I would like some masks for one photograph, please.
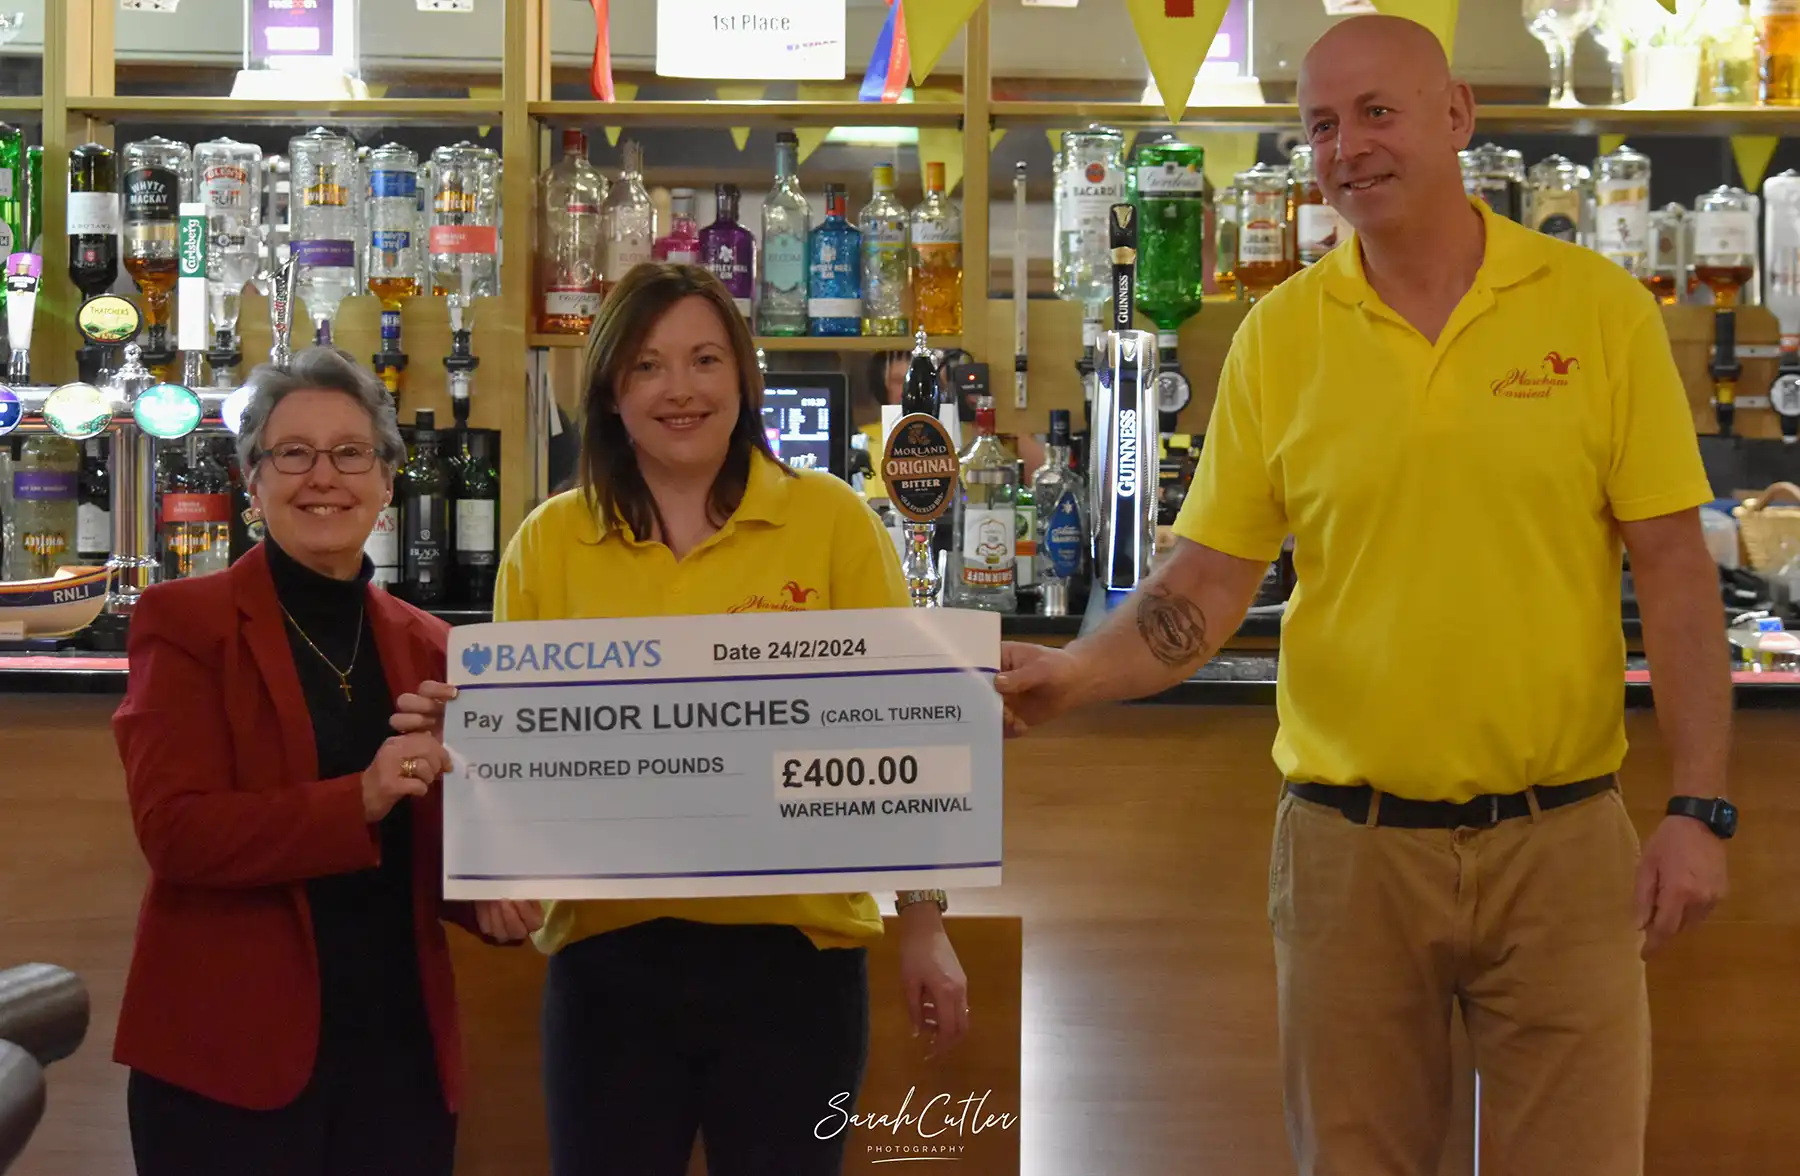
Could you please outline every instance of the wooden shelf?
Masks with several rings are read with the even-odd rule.
[[[840,352],[863,353],[883,351],[910,351],[915,341],[914,337],[894,336],[848,336],[844,337],[755,337],[755,345],[768,353],[787,352]],[[529,346],[536,348],[579,348],[586,346],[586,336],[558,335],[532,333],[529,337]],[[961,347],[961,336],[928,336],[928,346],[941,349]]]
[[[465,99],[346,99],[290,101],[253,99],[134,96],[70,98],[68,112],[111,122],[131,117],[169,121],[237,121],[282,124],[366,122],[442,125],[499,125],[505,111],[502,102]]]
[[[1571,134],[1629,133],[1687,134],[1788,133],[1800,126],[1800,108],[1716,106],[1669,110],[1630,109],[1598,106],[1571,108],[1487,103],[1476,109],[1479,130]],[[1071,127],[1091,122],[1124,127],[1170,126],[1162,106],[1109,102],[994,101],[990,107],[995,127],[1024,126]],[[1299,126],[1299,108],[1290,104],[1188,107],[1180,126],[1234,129],[1272,129]]]
[[[719,127],[742,126],[911,126],[958,127],[964,110],[960,103],[881,103],[782,101],[651,101],[607,102],[593,101],[541,101],[528,104],[531,116],[551,122],[611,126],[666,125]]]
[[[43,99],[39,97],[13,96],[0,96],[0,113],[37,113],[43,110]]]

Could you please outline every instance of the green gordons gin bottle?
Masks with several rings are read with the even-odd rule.
[[[1140,144],[1136,150],[1133,176],[1134,202],[1138,209],[1139,243],[1137,278],[1137,308],[1156,326],[1159,354],[1157,387],[1160,412],[1166,416],[1178,412],[1191,399],[1188,382],[1177,366],[1177,333],[1181,324],[1201,310],[1205,275],[1206,206],[1203,149],[1166,134],[1154,142]]]
[[[29,186],[24,138],[20,129],[9,124],[0,123],[0,256],[29,250],[29,243],[24,234],[24,214]],[[4,308],[6,300],[4,290],[0,288],[0,311]]]

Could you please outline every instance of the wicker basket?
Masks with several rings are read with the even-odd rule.
[[[1760,494],[1745,500],[1732,510],[1738,525],[1746,566],[1759,573],[1774,574],[1800,555],[1800,487],[1788,482],[1777,482]],[[1778,504],[1772,500],[1784,496],[1794,505]]]

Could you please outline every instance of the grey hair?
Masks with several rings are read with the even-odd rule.
[[[242,417],[237,440],[237,460],[247,482],[252,479],[264,447],[263,432],[274,409],[288,394],[306,389],[338,390],[356,401],[371,417],[379,461],[390,471],[402,463],[406,454],[394,402],[383,383],[344,351],[335,347],[313,346],[296,353],[286,371],[267,363],[254,368],[246,382],[254,389]]]

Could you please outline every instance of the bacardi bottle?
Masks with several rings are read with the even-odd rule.
[[[604,238],[604,207],[608,192],[607,180],[587,159],[587,141],[584,132],[570,127],[562,133],[562,158],[543,173],[539,181],[541,220],[539,233],[541,298],[538,329],[545,334],[585,336],[590,328],[602,298],[602,284],[599,266]]]
[[[950,555],[948,602],[953,607],[977,608],[1009,613],[1017,610],[1015,579],[1017,466],[995,435],[995,412],[991,398],[985,397],[976,409],[975,438],[960,458],[961,469],[953,523],[953,549]]]
[[[960,335],[962,328],[962,220],[959,208],[945,193],[945,164],[937,161],[926,162],[926,192],[923,201],[910,212],[909,227],[912,255],[912,287],[917,320],[915,325],[930,334]]]
[[[416,412],[412,454],[397,476],[396,493],[401,499],[403,573],[399,594],[418,606],[439,605],[447,600],[451,565],[450,498],[452,488],[449,470],[440,453],[434,411],[422,409]]]
[[[798,142],[795,133],[783,131],[776,136],[776,179],[762,209],[762,271],[759,302],[756,313],[757,333],[766,336],[802,336],[807,331],[807,294],[806,249],[810,228],[810,207],[800,187],[798,176]]]
[[[1107,246],[1107,222],[1109,206],[1126,199],[1126,174],[1123,156],[1124,140],[1122,133],[1112,128],[1091,125],[1087,130],[1064,132],[1058,155],[1054,207],[1057,230],[1053,260],[1057,296],[1088,306],[1104,302],[1108,296],[1110,268]]]
[[[700,263],[721,280],[732,296],[739,312],[748,320],[752,314],[755,285],[755,241],[751,232],[739,223],[740,192],[736,185],[720,184],[715,187],[715,220],[699,232]]]
[[[642,146],[628,139],[622,146],[623,164],[619,181],[613,185],[605,201],[605,223],[606,241],[602,266],[602,278],[608,291],[634,266],[651,260],[656,228],[655,208],[644,185],[642,176],[643,160]]]
[[[873,196],[859,212],[857,220],[862,252],[863,335],[903,336],[910,335],[910,290],[908,256],[908,226],[906,209],[894,195],[894,170],[891,164],[876,164],[872,170]]]
[[[860,233],[847,222],[847,197],[843,185],[828,183],[825,187],[826,215],[824,221],[812,230],[808,242],[808,334],[815,336],[855,336],[861,333],[862,306]]]

